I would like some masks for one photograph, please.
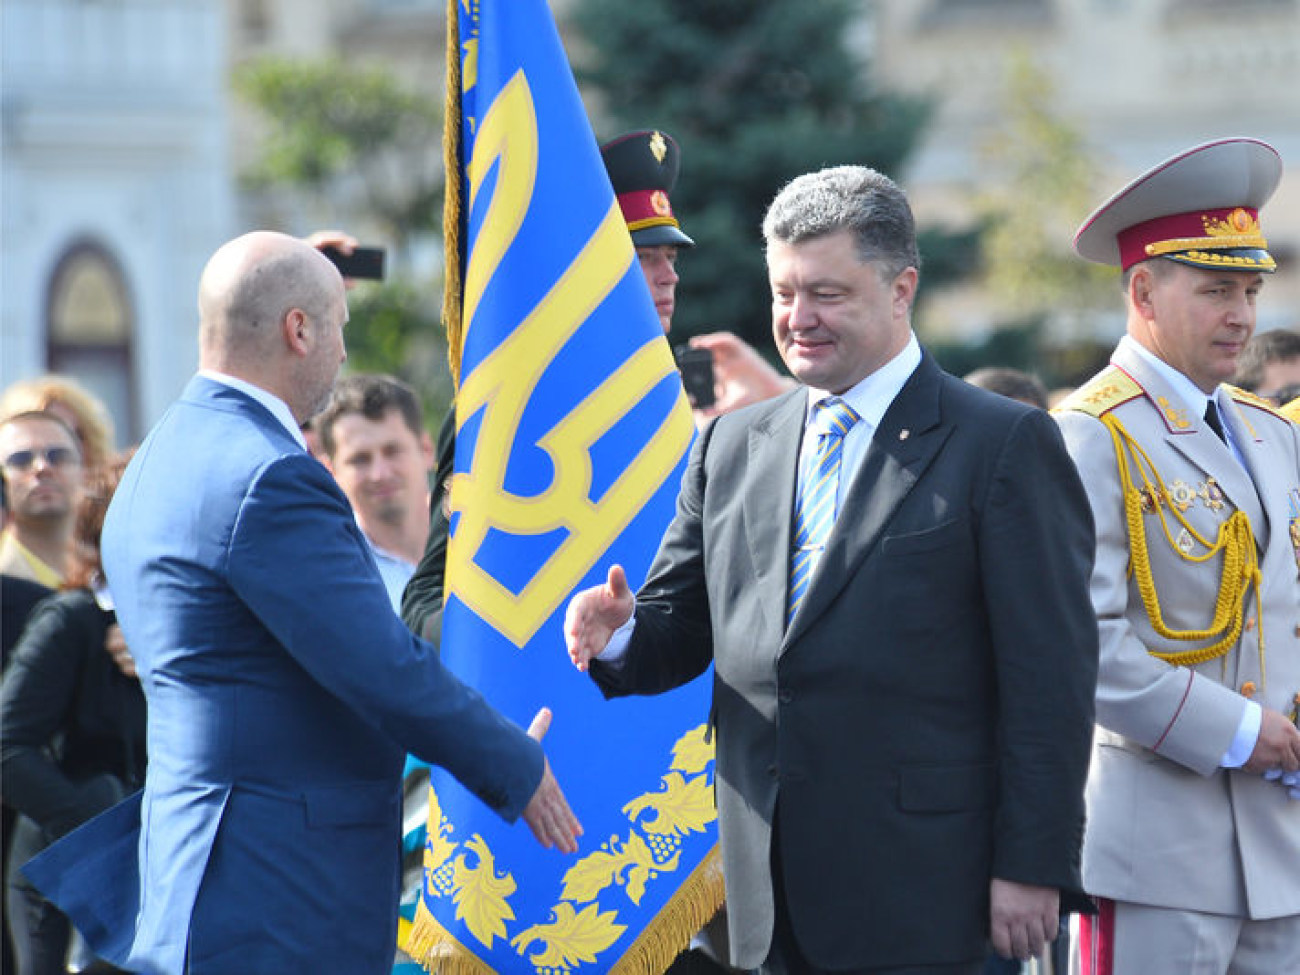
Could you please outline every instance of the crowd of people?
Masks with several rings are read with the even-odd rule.
[[[562,636],[574,664],[607,696],[665,693],[713,667],[717,802],[727,906],[675,961],[671,972],[967,974],[1018,971],[1032,957],[1055,974],[1300,972],[1300,386],[1300,334],[1254,331],[1257,295],[1274,264],[1259,215],[1282,177],[1276,150],[1253,139],[1226,139],[1192,148],[1140,174],[1085,219],[1074,241],[1079,257],[1119,269],[1127,330],[1103,371],[1053,404],[1036,376],[1002,367],[951,377],[918,342],[911,320],[922,268],[908,196],[889,176],[855,165],[810,172],[779,189],[763,220],[775,344],[788,376],[729,332],[690,340],[713,355],[715,402],[695,409],[698,430],[673,518],[645,583],[632,593],[620,566],[569,601]],[[16,384],[0,398],[4,668],[1,706],[7,972],[382,972],[411,961],[394,951],[397,919],[418,893],[429,764],[441,765],[505,820],[523,819],[543,846],[572,854],[583,834],[542,749],[548,711],[521,730],[439,662],[455,419],[450,413],[434,444],[416,390],[392,376],[340,373],[347,283],[317,248],[356,244],[344,233],[297,238],[256,231],[219,248],[199,281],[200,371],[138,451],[116,452],[105,409],[74,382],[57,376]],[[680,150],[667,134],[645,130],[601,147],[661,328],[673,326],[679,254],[695,245],[671,207]]]

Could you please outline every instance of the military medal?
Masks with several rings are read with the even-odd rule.
[[[1170,502],[1181,512],[1186,512],[1194,503],[1198,492],[1191,486],[1180,479],[1173,482],[1169,490]]]
[[[1223,508],[1225,503],[1224,494],[1214,478],[1208,478],[1201,488],[1199,493],[1206,506],[1213,511],[1217,511]]]

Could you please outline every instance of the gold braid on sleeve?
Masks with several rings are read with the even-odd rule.
[[[1205,646],[1182,651],[1165,652],[1149,649],[1150,654],[1171,664],[1194,666],[1226,655],[1239,638],[1243,627],[1245,596],[1253,586],[1257,619],[1261,614],[1260,573],[1257,551],[1247,514],[1238,510],[1219,526],[1217,538],[1213,543],[1202,536],[1172,504],[1170,494],[1148,455],[1111,412],[1100,417],[1109,430],[1114,443],[1124,501],[1130,552],[1130,575],[1134,577],[1152,628],[1163,638],[1186,642],[1214,641]],[[1143,517],[1142,500],[1144,495],[1152,500],[1164,534],[1172,550],[1187,562],[1204,563],[1223,553],[1222,571],[1213,617],[1207,629],[1175,631],[1165,622],[1151,569],[1147,535]],[[1203,553],[1183,552],[1174,539],[1169,520],[1171,516],[1199,544]],[[1264,640],[1261,626],[1259,645],[1261,682],[1264,671]]]

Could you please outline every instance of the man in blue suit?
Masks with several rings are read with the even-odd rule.
[[[580,830],[537,742],[550,715],[543,708],[528,735],[443,669],[433,648],[412,636],[396,616],[348,503],[327,471],[306,452],[298,426],[326,405],[342,361],[347,312],[343,279],[320,253],[296,238],[261,231],[238,238],[216,251],[200,284],[200,372],[142,445],[117,492],[104,529],[104,562],[119,616],[148,697],[150,753],[147,782],[137,812],[125,804],[73,837],[55,861],[32,869],[100,952],[130,970],[161,973],[384,972],[392,963],[399,880],[400,779],[405,751],[443,766],[508,821],[522,815],[543,845],[573,853]]]

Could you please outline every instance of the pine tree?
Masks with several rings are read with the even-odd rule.
[[[672,202],[685,230],[699,245],[682,256],[675,337],[718,329],[732,330],[760,348],[770,349],[770,298],[762,252],[761,217],[777,189],[794,176],[829,165],[860,162],[897,177],[930,112],[927,102],[873,90],[863,59],[850,47],[861,5],[848,0],[635,0],[574,0],[571,19],[582,39],[572,46],[577,75],[597,118],[597,136],[603,140],[630,129],[661,128],[676,137],[682,149],[682,171]]]

